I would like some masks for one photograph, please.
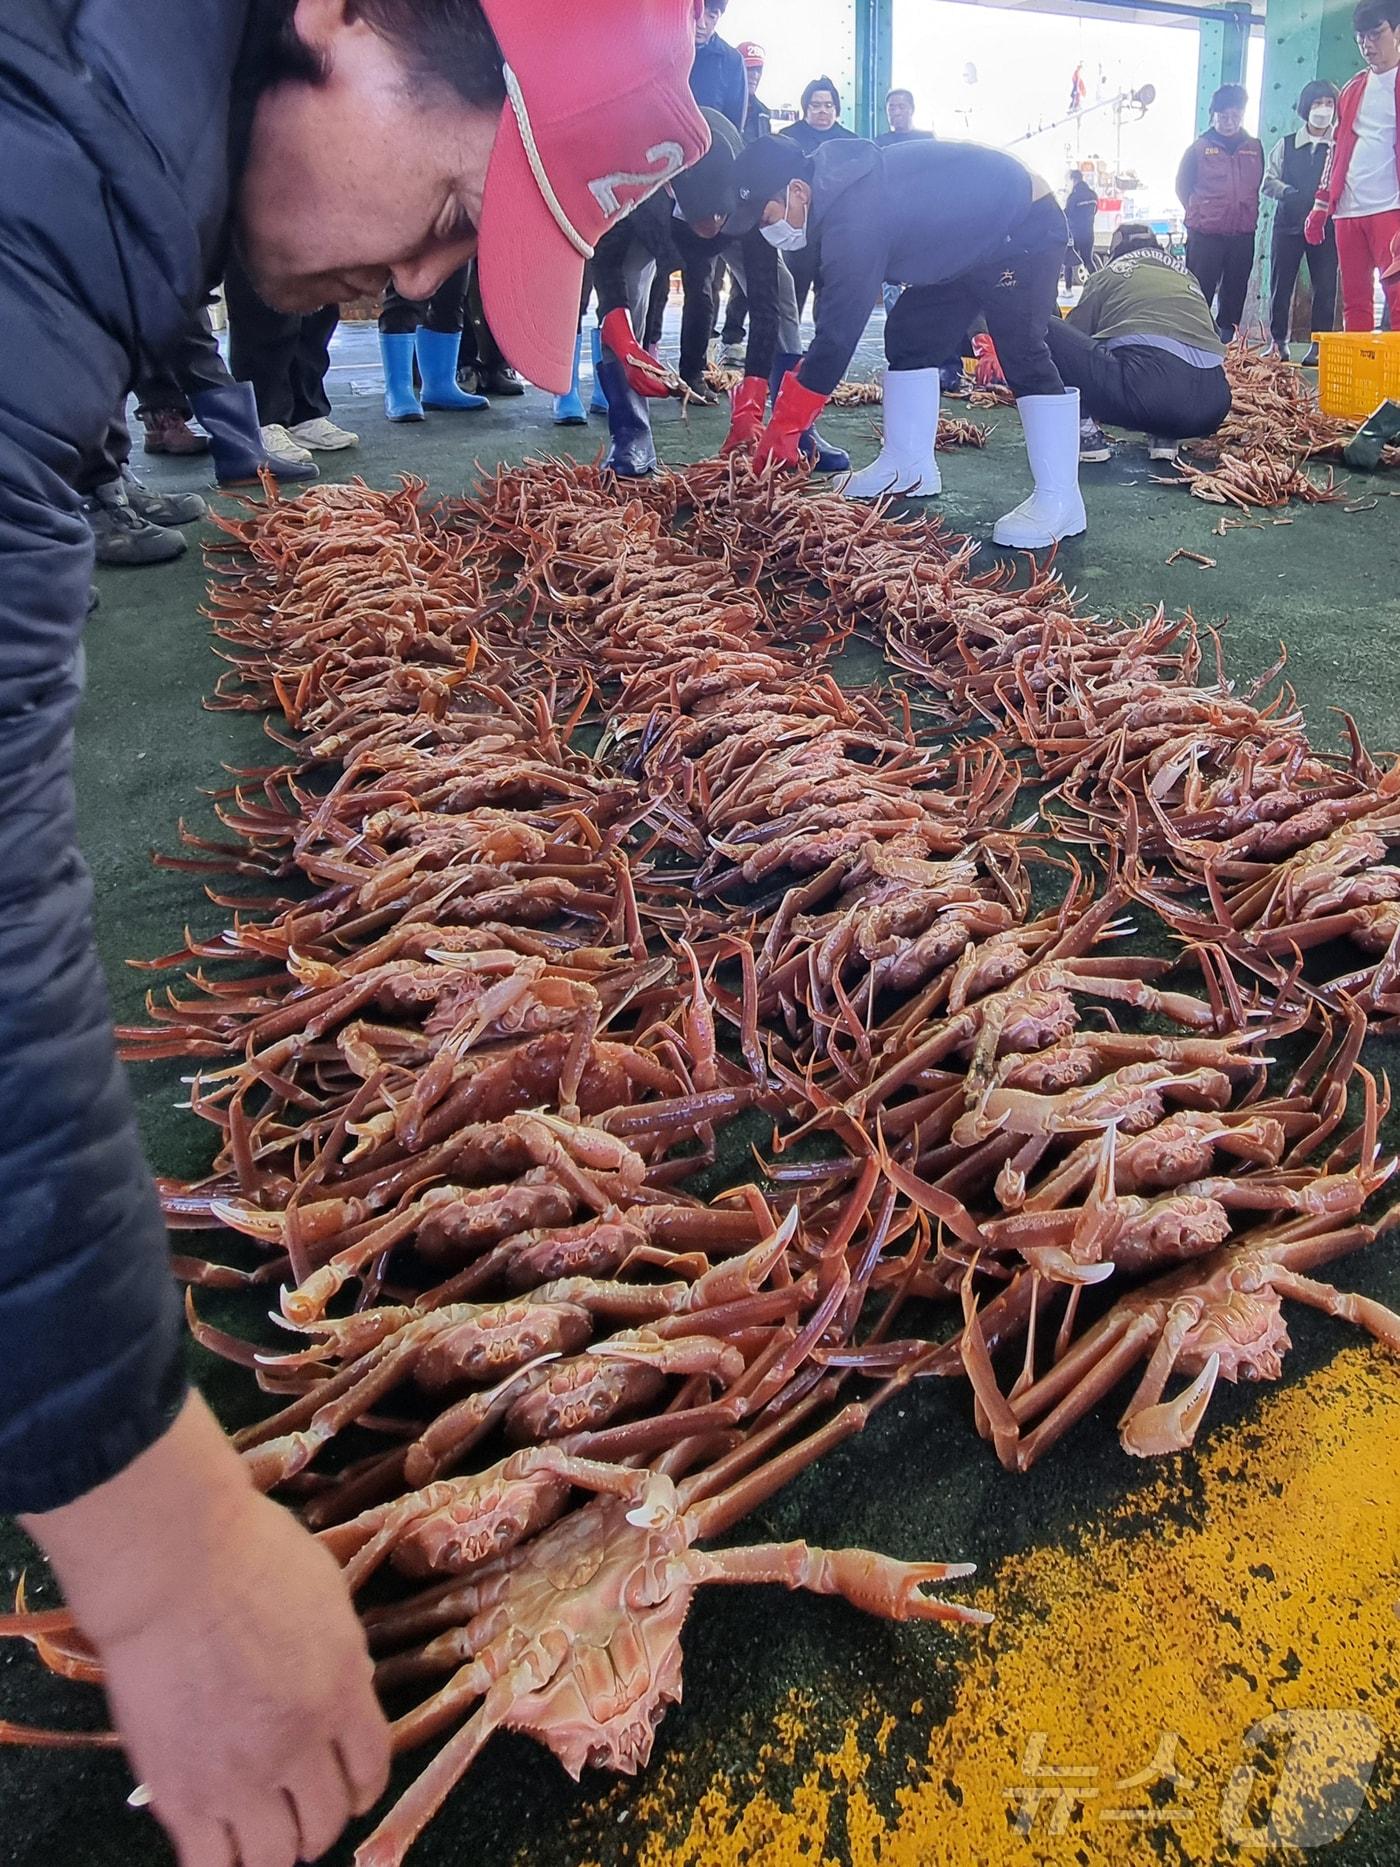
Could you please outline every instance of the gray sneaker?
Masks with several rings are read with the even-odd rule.
[[[1179,464],[1179,443],[1174,440],[1158,436],[1151,436],[1149,442],[1149,461],[1174,465]]]
[[[139,481],[129,468],[123,468],[121,479],[128,503],[139,517],[158,527],[173,527],[191,523],[207,517],[208,507],[204,499],[195,493],[160,493],[152,491]]]
[[[1079,434],[1079,459],[1081,463],[1098,463],[1108,461],[1113,453],[1109,438],[1094,420],[1086,418],[1080,421]]]
[[[129,502],[124,483],[120,479],[96,488],[84,501],[85,514],[94,536],[97,562],[105,565],[122,566],[141,566],[167,562],[186,551],[186,540],[178,531],[153,524],[139,514]]]

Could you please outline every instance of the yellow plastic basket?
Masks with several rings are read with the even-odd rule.
[[[1387,399],[1400,401],[1400,333],[1372,334],[1327,332],[1313,334],[1319,346],[1319,399],[1323,413],[1336,418],[1364,422]]]

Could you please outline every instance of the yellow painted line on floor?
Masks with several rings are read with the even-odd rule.
[[[1160,1858],[1192,1862],[1297,1860],[1344,1833],[1363,1798],[1374,1803],[1400,1788],[1400,1380],[1393,1360],[1359,1345],[1307,1379],[1269,1393],[1249,1425],[1205,1433],[1198,1454],[1201,1509],[1185,1529],[1164,1512],[1174,1492],[1169,1471],[1144,1468],[1144,1486],[1070,1551],[1043,1548],[1002,1563],[977,1598],[1001,1617],[985,1635],[967,1638],[952,1715],[930,1732],[926,1757],[910,1759],[909,1784],[879,1806],[863,1785],[866,1756],[884,1752],[894,1720],[923,1708],[876,1702],[833,1735],[807,1698],[792,1698],[750,1772],[715,1775],[697,1805],[677,1806],[678,1779],[663,1766],[630,1802],[631,1857],[645,1867],[933,1867],[980,1862],[1105,1867]],[[783,1793],[765,1788],[765,1766],[796,1763],[798,1778],[782,1769]]]

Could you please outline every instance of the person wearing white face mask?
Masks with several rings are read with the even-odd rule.
[[[942,489],[934,453],[941,365],[978,315],[985,319],[1019,406],[1035,487],[1033,495],[995,524],[994,542],[1019,549],[1040,549],[1084,531],[1086,520],[1078,486],[1079,398],[1057,371],[1046,340],[1069,228],[1048,184],[1007,154],[968,143],[918,140],[882,150],[859,139],[828,144],[810,158],[781,135],[748,146],[735,163],[737,206],[725,229],[731,236],[757,224],[767,242],[786,254],[806,252],[817,261],[821,283],[813,342],[799,366],[786,376],[755,454],[755,466],[796,464],[800,439],[842,377],[886,281],[903,287],[885,321],[884,436],[879,458],[840,484],[847,497],[932,496]]]
[[[1296,107],[1303,126],[1277,143],[1269,158],[1261,193],[1276,203],[1271,240],[1271,332],[1278,355],[1287,362],[1293,296],[1302,262],[1306,256],[1312,293],[1311,330],[1324,332],[1334,328],[1337,270],[1336,241],[1330,224],[1321,243],[1309,247],[1303,230],[1331,151],[1336,118],[1337,87],[1324,79],[1304,85]],[[1308,366],[1317,362],[1317,346],[1313,344],[1303,359]]]

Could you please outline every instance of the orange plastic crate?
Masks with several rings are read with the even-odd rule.
[[[1318,388],[1322,412],[1335,418],[1365,422],[1386,399],[1400,401],[1400,333],[1380,333],[1374,334],[1325,332],[1313,334],[1319,346]]]

